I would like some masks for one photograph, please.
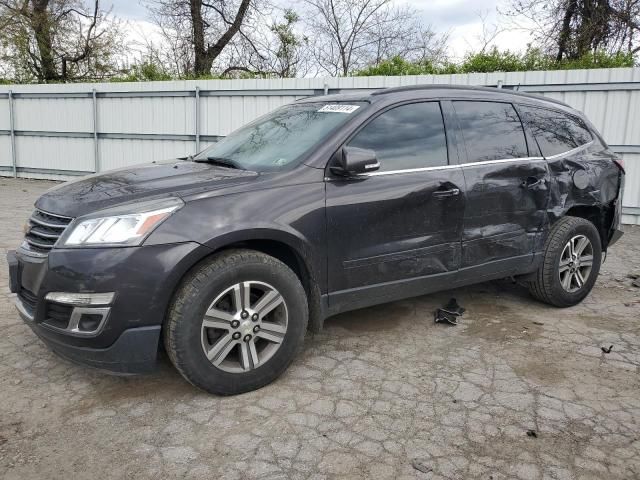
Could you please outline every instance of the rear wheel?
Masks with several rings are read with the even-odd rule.
[[[287,368],[303,342],[308,319],[307,302],[305,292],[298,278],[285,264],[270,256],[250,250],[236,250],[220,254],[200,266],[186,278],[176,294],[165,325],[165,346],[171,360],[181,374],[193,384],[211,393],[226,395],[241,393],[259,388],[273,381]]]
[[[577,217],[564,217],[554,224],[546,241],[543,261],[536,274],[535,280],[530,283],[530,291],[534,297],[542,301],[558,307],[566,307],[575,305],[584,299],[592,289],[599,273],[602,255],[600,236],[595,226],[587,220]]]

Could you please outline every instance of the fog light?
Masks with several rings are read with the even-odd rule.
[[[106,293],[75,293],[55,292],[51,292],[46,295],[45,299],[48,301],[75,306],[83,306],[110,305],[114,297],[114,292]]]

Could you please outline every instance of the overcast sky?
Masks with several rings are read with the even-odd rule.
[[[485,15],[487,24],[494,24],[500,21],[496,13],[497,7],[505,11],[508,0],[392,0],[398,5],[409,4],[422,12],[426,24],[431,25],[434,30],[440,33],[450,33],[450,54],[452,58],[457,59],[461,58],[465,52],[476,47],[481,37],[482,27],[480,15]],[[141,36],[153,36],[153,27],[147,20],[147,11],[138,0],[102,0],[106,8],[113,7],[113,14],[125,19],[131,23],[131,35],[135,38]],[[522,31],[512,29],[503,32],[497,37],[495,43],[498,48],[519,51],[524,50],[529,40],[528,34]],[[284,6],[292,6],[295,10],[296,2],[292,0],[277,0]]]

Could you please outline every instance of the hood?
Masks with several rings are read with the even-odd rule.
[[[182,160],[171,160],[125,168],[89,176],[54,187],[41,196],[36,203],[37,208],[51,213],[74,217],[137,200],[167,197],[171,194],[179,196],[185,195],[197,190],[210,189],[211,190],[253,181],[260,175],[253,172]]]

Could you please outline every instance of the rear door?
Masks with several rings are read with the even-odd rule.
[[[548,168],[534,141],[526,136],[519,116],[511,102],[465,101],[452,101],[464,146],[462,166],[465,178],[467,199],[464,216],[461,269],[477,269],[479,275],[514,270],[524,271],[533,260],[534,246],[544,224],[548,199]]]
[[[440,102],[430,101],[393,106],[374,117],[348,141],[346,145],[374,150],[381,165],[380,170],[354,179],[328,175],[326,186],[328,238],[328,262],[330,306],[339,309],[339,305],[362,306],[413,294],[407,286],[412,280],[456,272],[459,266],[464,200],[464,181],[460,167],[449,165],[447,139]]]

